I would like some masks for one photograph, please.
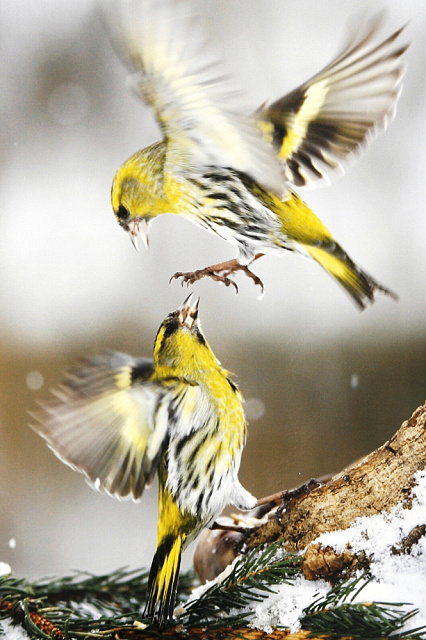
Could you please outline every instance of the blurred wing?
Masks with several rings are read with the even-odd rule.
[[[405,68],[400,58],[409,45],[400,46],[395,42],[403,29],[398,30],[380,44],[375,44],[374,40],[381,24],[381,18],[377,16],[366,24],[358,26],[342,51],[328,66],[304,84],[269,106],[263,107],[258,114],[262,127],[284,164],[285,176],[288,182],[297,186],[303,186],[323,180],[328,181],[333,172],[342,173],[344,161],[352,154],[372,140],[379,130],[384,128],[393,116],[401,88],[401,82]]]
[[[167,159],[173,167],[182,166],[218,165],[231,168],[248,174],[259,183],[279,194],[283,191],[282,170],[269,145],[262,137],[254,118],[245,113],[238,100],[236,93],[212,56],[208,53],[206,43],[200,38],[194,17],[183,0],[120,0],[111,7],[107,21],[111,28],[113,42],[132,71],[130,79],[131,85],[137,93],[153,110],[167,143]]]
[[[167,437],[167,397],[173,389],[149,380],[154,370],[152,360],[136,359],[121,353],[105,353],[90,359],[85,360],[80,367],[67,372],[63,384],[52,392],[56,399],[41,406],[40,410],[32,414],[38,424],[31,427],[42,436],[56,455],[73,469],[82,472],[94,487],[120,499],[131,498],[137,500],[141,498],[145,485],[152,480]]]

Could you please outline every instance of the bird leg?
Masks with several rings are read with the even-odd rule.
[[[214,521],[210,527],[208,527],[212,530],[219,530],[235,532],[240,533],[246,533],[247,531],[247,527],[245,526],[232,525],[222,524],[215,521]]]
[[[285,490],[265,497],[258,500],[255,510],[256,517],[260,518],[267,513],[278,504],[279,504],[274,516],[279,520],[283,512],[291,501],[298,500],[303,496],[308,494],[312,491],[322,486],[330,480],[332,476],[327,474],[319,479],[312,478],[307,482],[295,488],[289,490]]]
[[[238,294],[238,287],[234,280],[228,276],[238,271],[243,271],[256,285],[260,286],[262,293],[264,289],[261,279],[250,270],[247,265],[240,264],[237,259],[233,259],[191,272],[177,272],[171,277],[170,282],[175,279],[182,278],[182,287],[185,282],[188,286],[205,277],[209,277],[215,281],[221,282],[227,286],[232,285]],[[252,262],[262,256],[264,254],[256,254]]]
[[[282,501],[276,510],[274,515],[278,523],[280,521],[283,513],[288,505],[289,502],[293,500],[299,500],[302,496],[307,495],[313,490],[318,488],[322,486],[323,482],[314,478],[296,488],[289,490],[285,491],[282,496]]]
[[[267,513],[278,505],[274,515],[278,522],[282,514],[290,502],[298,501],[301,497],[309,494],[314,490],[323,486],[332,478],[331,474],[322,476],[320,479],[313,478],[299,486],[288,490],[284,490],[259,499],[253,511],[249,515],[255,518],[260,519]],[[214,521],[209,529],[220,529],[230,531],[235,531],[241,533],[247,533],[247,526],[243,527],[236,525],[229,525]]]

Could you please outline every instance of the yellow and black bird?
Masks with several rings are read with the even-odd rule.
[[[400,91],[404,67],[401,58],[407,47],[397,43],[402,28],[380,42],[376,37],[382,20],[379,16],[358,25],[342,50],[328,66],[289,94],[252,112],[241,107],[233,87],[199,36],[188,5],[181,0],[123,0],[117,4],[110,20],[113,40],[131,72],[130,85],[153,110],[164,139],[135,153],[117,170],[112,187],[112,205],[117,221],[129,234],[135,246],[139,234],[147,245],[149,225],[161,214],[178,214],[238,247],[237,258],[193,272],[175,274],[189,284],[205,276],[230,284],[235,284],[229,276],[241,269],[258,284],[263,285],[248,267],[254,260],[264,254],[281,254],[286,250],[296,251],[315,260],[346,289],[361,309],[373,301],[376,290],[397,297],[357,266],[293,188],[319,183],[341,172],[346,160],[365,145],[392,117]]]
[[[178,310],[168,315],[160,327],[155,340],[153,359],[136,358],[120,353],[107,353],[85,360],[79,368],[72,369],[66,374],[63,384],[53,391],[55,398],[32,414],[38,423],[33,428],[44,438],[54,453],[72,468],[83,473],[94,487],[120,499],[131,498],[137,502],[157,472],[159,480],[159,513],[157,547],[150,571],[148,595],[145,616],[161,624],[170,619],[173,614],[182,550],[199,532],[216,518],[228,503],[246,511],[256,506],[256,499],[239,483],[238,474],[242,452],[246,438],[246,424],[242,397],[229,372],[222,368],[202,333],[198,317],[198,300],[192,302],[192,293]]]

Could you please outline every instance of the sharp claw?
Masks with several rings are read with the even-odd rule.
[[[213,281],[221,282],[227,287],[232,285],[237,295],[239,292],[239,288],[235,281],[231,278],[229,276],[239,270],[243,271],[253,282],[261,288],[261,293],[262,295],[264,290],[262,281],[245,265],[240,265],[235,259],[227,262],[222,263],[191,272],[176,272],[170,279],[169,283],[175,279],[182,278],[181,285],[182,287],[186,283],[188,287],[204,277],[210,277]]]
[[[239,291],[238,286],[232,279],[231,281],[230,279],[229,284],[232,284],[234,288],[237,295],[238,295]]]

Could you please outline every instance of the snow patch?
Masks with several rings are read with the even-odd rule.
[[[329,589],[329,585],[322,580],[314,581],[306,581],[302,576],[298,576],[291,584],[282,584],[276,590],[276,592],[263,601],[256,604],[254,608],[254,614],[251,626],[262,630],[267,633],[271,633],[275,627],[279,626],[289,628],[292,633],[297,632],[300,628],[300,623],[299,621],[304,609],[319,597],[325,597]]]
[[[394,603],[406,603],[406,611],[418,609],[417,615],[410,619],[402,631],[426,625],[426,539],[424,535],[406,554],[394,554],[392,548],[398,548],[402,540],[417,526],[426,524],[426,470],[418,472],[415,477],[417,483],[412,492],[412,504],[410,509],[399,503],[389,512],[357,519],[351,527],[345,530],[323,534],[314,541],[333,548],[338,552],[342,552],[350,545],[352,551],[358,553],[362,551],[372,558],[371,571],[373,578],[357,595],[351,602],[365,602],[369,601]],[[293,632],[300,628],[299,621],[305,608],[319,597],[325,597],[331,586],[324,581],[308,581],[299,576],[293,583],[278,586],[270,597],[255,605],[251,626],[269,632],[278,625],[287,627]]]
[[[3,631],[3,637],[9,640],[29,640],[29,636],[23,628],[19,626],[14,626],[6,620],[0,620],[0,636]]]

